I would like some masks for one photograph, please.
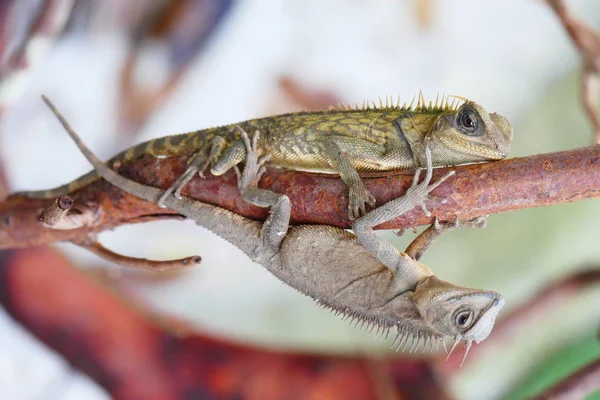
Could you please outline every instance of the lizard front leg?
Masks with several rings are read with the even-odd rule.
[[[342,180],[349,187],[349,193],[348,216],[351,221],[365,214],[367,204],[372,207],[376,204],[376,198],[368,191],[354,166],[347,155],[342,149],[342,147],[335,136],[330,136],[325,140],[324,149],[324,154],[329,165],[334,169],[338,171]]]
[[[420,184],[418,181],[420,170],[415,173],[412,185],[404,195],[381,206],[355,221],[351,227],[363,246],[367,249],[381,262],[394,273],[397,282],[405,282],[411,280],[416,272],[414,267],[415,261],[410,256],[399,252],[388,242],[377,235],[372,228],[376,226],[399,216],[418,206],[427,214],[429,213],[424,204],[432,191],[454,173],[453,170],[440,179],[435,183],[430,184],[432,173],[431,152],[426,148],[427,170],[425,178]]]
[[[259,132],[256,131],[251,141],[245,131],[240,128],[241,140],[245,148],[244,152],[246,157],[243,171],[241,174],[236,164],[233,167],[238,177],[238,186],[244,200],[249,203],[256,206],[265,208],[270,207],[270,212],[269,217],[264,221],[261,231],[261,239],[264,249],[264,253],[259,255],[260,256],[269,258],[278,252],[280,245],[288,230],[291,211],[291,203],[289,198],[285,195],[258,188],[258,183],[262,175],[266,169],[264,165],[270,158],[269,154],[259,157],[259,148],[258,144]]]

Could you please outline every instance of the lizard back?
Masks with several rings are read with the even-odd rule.
[[[367,104],[361,107],[340,106],[326,110],[291,113],[254,119],[233,124],[154,139],[136,145],[110,159],[107,163],[111,167],[116,163],[126,163],[144,155],[167,157],[196,153],[207,146],[217,137],[224,139],[224,150],[240,139],[239,128],[252,133],[260,131],[260,145],[263,151],[271,155],[270,166],[298,170],[319,171],[333,173],[339,172],[332,165],[331,148],[325,149],[335,140],[336,152],[345,154],[357,172],[402,170],[422,166],[423,141],[427,140],[434,155],[433,166],[456,165],[463,163],[487,161],[504,158],[512,135],[512,130],[502,117],[481,110],[484,120],[479,135],[464,135],[453,127],[442,126],[438,123],[444,119],[454,121],[460,110],[454,102],[450,103],[447,97],[438,102],[426,104],[421,94],[415,106],[383,103],[379,106]],[[19,192],[11,195],[35,198],[55,198],[61,195],[74,192],[100,178],[94,170],[69,183],[50,190]],[[501,121],[499,128],[493,122]],[[495,120],[488,123],[489,117]]]

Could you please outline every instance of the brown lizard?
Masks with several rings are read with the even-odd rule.
[[[452,171],[431,185],[432,169],[432,153],[426,148],[424,152],[427,172],[424,180],[418,184],[419,170],[415,174],[412,185],[403,196],[371,211],[353,223],[354,234],[336,227],[321,225],[307,225],[289,226],[291,206],[288,196],[257,188],[257,184],[271,155],[259,156],[261,149],[258,131],[251,142],[244,131],[240,131],[240,138],[245,147],[245,165],[242,174],[235,165],[238,176],[238,185],[245,201],[257,206],[270,208],[270,214],[264,223],[253,221],[221,208],[183,197],[170,196],[165,199],[165,205],[189,218],[235,245],[254,261],[262,265],[284,283],[313,298],[321,305],[373,328],[377,326],[386,336],[392,327],[398,330],[393,346],[405,348],[411,338],[411,352],[422,344],[424,348],[449,336],[454,338],[453,350],[462,339],[466,341],[465,358],[472,343],[484,340],[493,328],[496,316],[505,303],[503,297],[495,292],[461,287],[440,279],[428,268],[414,258],[430,245],[431,236],[412,248],[408,254],[397,251],[392,245],[375,234],[372,228],[381,222],[400,215],[418,206],[427,212],[424,203],[429,197],[429,193],[450,176]],[[113,171],[91,152],[50,101],[44,98],[69,134],[100,176],[121,189],[148,201],[157,202],[163,194],[161,190],[129,180]]]
[[[375,198],[365,187],[358,172],[385,171],[421,168],[425,166],[425,146],[431,150],[434,167],[449,166],[502,159],[507,156],[512,138],[512,128],[505,118],[495,113],[488,113],[480,105],[466,100],[458,107],[458,101],[449,102],[447,97],[427,104],[421,93],[416,104],[393,105],[388,101],[379,107],[369,105],[353,108],[342,106],[329,110],[292,113],[250,120],[244,122],[151,140],[135,146],[119,154],[107,162],[112,166],[116,162],[124,163],[144,154],[156,156],[175,156],[186,153],[194,153],[187,170],[159,199],[158,204],[165,206],[165,199],[174,191],[177,198],[187,182],[198,172],[201,176],[210,163],[212,175],[221,175],[245,159],[245,147],[239,132],[261,131],[260,148],[271,155],[269,165],[295,170],[310,170],[338,173],[349,188],[349,218],[354,219],[366,212],[366,206],[375,206]],[[92,171],[75,181],[51,190],[19,192],[12,195],[39,198],[53,198],[73,192],[98,178],[97,172]]]

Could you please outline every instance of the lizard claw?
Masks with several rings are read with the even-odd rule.
[[[411,189],[412,187],[416,187],[418,185],[418,181],[420,177],[421,169],[419,168],[418,167],[415,171],[411,185]]]
[[[398,236],[399,237],[403,236],[404,232],[405,234],[406,229],[402,228],[404,229],[400,229],[393,231],[394,235]],[[417,232],[417,228],[413,226],[411,226],[410,229],[415,235]]]
[[[429,148],[425,148],[427,168],[425,177],[423,181],[419,183],[418,180],[421,172],[420,168],[416,170],[411,185],[406,192],[405,196],[410,197],[414,206],[419,207],[427,217],[431,216],[431,212],[426,207],[425,202],[429,200],[438,200],[443,203],[448,200],[438,198],[430,194],[435,189],[456,172],[454,171],[450,171],[440,179],[434,183],[431,183],[432,171],[431,153]]]
[[[434,219],[433,225],[435,230],[437,231],[441,230],[441,227],[440,222],[437,216]]]
[[[456,215],[453,220],[440,222],[436,216],[433,224],[436,231],[440,232],[440,233],[458,228],[466,227],[473,228],[478,228],[480,229],[485,228],[487,221],[487,215],[486,215],[475,218],[466,220],[462,220]]]
[[[182,197],[181,192],[183,188],[184,185],[180,185],[174,192],[173,194],[177,199],[181,199]]]
[[[488,215],[484,215],[482,216],[466,220],[459,220],[457,216],[456,218],[455,225],[457,227],[466,227],[482,229],[486,227],[487,223],[487,219]]]
[[[262,156],[258,159],[258,165],[262,166],[271,160],[271,154],[267,154]]]
[[[470,219],[470,223],[474,224],[472,225],[473,227],[482,229],[486,227],[488,215],[484,215],[471,220]]]
[[[244,143],[245,146],[247,150],[251,150],[253,148],[250,142],[250,140],[247,133],[238,125],[235,126],[235,127],[240,133],[240,137]]]
[[[361,185],[360,187],[356,188],[351,187],[349,190],[349,205],[348,214],[350,221],[358,218],[365,214],[366,214],[368,204],[371,207],[375,206],[376,202],[375,198],[365,187]]]

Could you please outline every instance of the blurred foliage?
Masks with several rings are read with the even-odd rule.
[[[586,337],[578,341],[571,344],[557,351],[540,365],[536,370],[531,372],[520,386],[512,393],[505,400],[514,400],[528,398],[541,392],[562,379],[591,362],[600,357],[600,342],[597,337]],[[586,400],[600,400],[600,390],[596,393],[586,397]]]

